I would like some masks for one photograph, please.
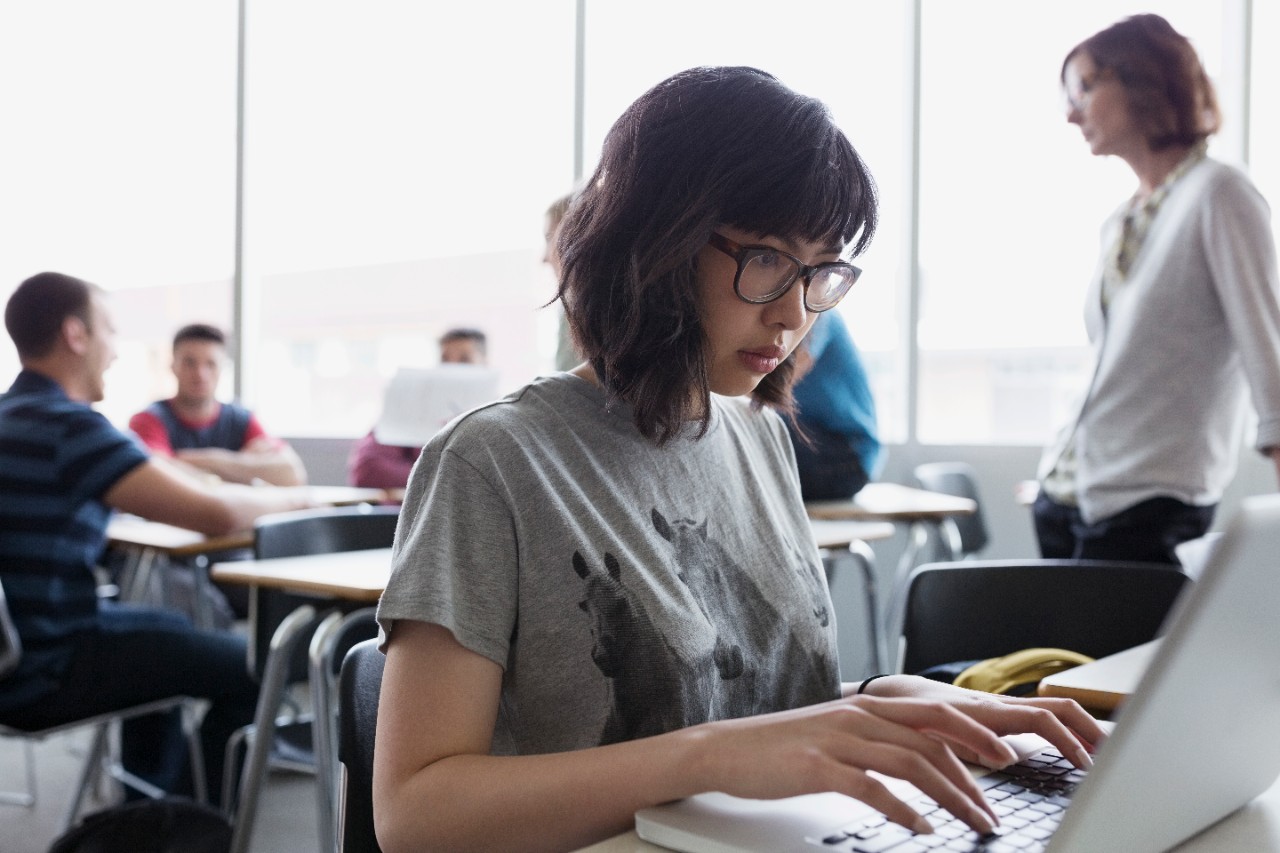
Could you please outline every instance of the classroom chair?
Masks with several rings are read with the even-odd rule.
[[[978,491],[974,469],[967,462],[930,462],[916,466],[913,473],[922,489],[972,499],[977,505],[977,511],[970,515],[946,518],[941,530],[949,537],[953,559],[971,558],[983,550],[989,542],[989,536],[983,515],[982,503]]]
[[[336,812],[340,789],[337,735],[338,683],[341,666],[349,650],[360,642],[377,637],[376,607],[368,607],[348,613],[333,611],[316,628],[309,647],[309,668],[314,722],[313,727],[316,760],[320,853],[337,853],[339,840]]]
[[[1142,644],[1157,637],[1169,611],[1190,579],[1178,566],[1149,563],[1033,559],[1029,560],[963,561],[920,565],[907,577],[896,597],[900,604],[893,636],[897,638],[896,673],[918,673],[933,666],[964,661],[978,661],[1036,647],[1062,648],[1098,658]]]
[[[0,736],[24,740],[27,791],[0,793],[0,803],[31,807],[37,797],[34,753],[31,746],[52,736],[84,727],[93,728],[92,740],[63,822],[64,830],[73,824],[100,773],[105,772],[117,781],[153,798],[163,797],[166,793],[128,772],[115,760],[109,757],[110,730],[122,721],[150,714],[180,710],[188,747],[195,794],[200,803],[206,800],[203,756],[196,713],[196,700],[185,696],[174,696],[138,705],[67,721],[37,729],[26,729],[0,723]],[[0,690],[4,680],[21,663],[22,645],[0,583]]]
[[[360,610],[362,605],[320,597],[260,589],[250,600],[250,636],[248,662],[250,673],[262,683],[254,723],[238,732],[227,742],[227,786],[235,784],[237,760],[246,743],[247,749],[234,808],[233,853],[242,853],[248,849],[262,787],[269,765],[306,772],[316,772],[314,716],[298,712],[281,713],[289,702],[291,686],[306,682],[309,676],[309,648],[316,631],[330,613]],[[272,514],[259,518],[255,526],[255,560],[391,547],[400,507],[360,505]],[[368,637],[377,632],[370,619],[364,623]],[[230,809],[233,802],[227,790],[223,799]]]
[[[385,657],[378,649],[376,639],[357,643],[347,654],[342,664],[339,679],[339,758],[342,768],[339,832],[342,853],[382,853],[374,832],[372,793],[375,732]]]

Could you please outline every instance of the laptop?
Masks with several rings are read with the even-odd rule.
[[[1213,548],[1198,579],[1175,605],[1150,663],[1087,774],[1060,768],[1050,772],[1075,776],[1074,791],[1061,799],[1045,798],[1041,810],[1060,803],[1053,833],[1019,849],[1043,849],[1053,853],[1137,853],[1167,850],[1240,808],[1273,784],[1280,770],[1280,494],[1246,498]],[[638,811],[636,833],[651,843],[690,853],[812,853],[816,851],[918,851],[929,835],[876,841],[874,831],[860,828],[885,821],[866,805],[833,792],[772,801],[743,800],[714,792]],[[1002,776],[983,770],[977,780],[995,796],[1004,796]],[[1003,850],[999,837],[975,843],[971,850]],[[1020,755],[1034,749],[1034,739],[1019,738],[1013,745]],[[1032,754],[1029,766],[1046,766],[1053,758]],[[900,780],[889,780],[899,794],[916,790]],[[927,801],[913,804],[924,814],[931,808]],[[961,841],[942,850],[965,849]],[[938,814],[926,816],[937,826]]]
[[[456,416],[499,397],[499,371],[488,368],[466,364],[445,364],[434,368],[399,368],[385,391],[382,414],[374,429],[374,437],[380,444],[407,447],[422,447],[446,424]]]

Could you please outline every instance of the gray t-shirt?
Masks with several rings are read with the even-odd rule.
[[[746,400],[714,397],[711,427],[701,439],[681,435],[662,448],[638,434],[626,409],[606,410],[603,392],[572,374],[543,377],[508,397],[456,419],[428,444],[409,482],[396,542],[392,576],[379,606],[378,619],[388,635],[399,618],[446,626],[462,645],[505,668],[493,749],[498,754],[555,752],[632,739],[703,722],[807,705],[839,696],[834,619],[821,563],[802,504],[789,437],[779,416],[766,410],[752,411]]]

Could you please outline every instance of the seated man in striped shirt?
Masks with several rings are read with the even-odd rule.
[[[207,699],[211,703],[201,725],[208,791],[215,800],[221,790],[224,749],[229,733],[252,720],[258,687],[247,675],[245,639],[227,632],[200,631],[177,612],[98,599],[94,567],[106,544],[106,528],[113,509],[216,536],[247,528],[262,514],[311,506],[306,488],[259,489],[227,483],[210,488],[157,460],[90,406],[104,398],[104,373],[115,357],[114,330],[103,290],[81,280],[57,273],[42,273],[23,281],[7,301],[4,320],[23,367],[8,392],[0,396],[0,579],[24,650],[19,667],[5,678],[0,693],[0,721],[23,728],[44,727],[175,695]],[[166,713],[124,723],[121,754],[126,768],[165,791],[187,793],[190,778],[180,719]]]

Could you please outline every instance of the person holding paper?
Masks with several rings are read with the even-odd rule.
[[[352,449],[348,462],[348,482],[353,486],[369,488],[400,489],[405,487],[410,473],[421,452],[421,446],[398,446],[379,443],[371,429]],[[468,364],[482,366],[487,365],[487,338],[483,331],[470,328],[454,328],[446,332],[439,340],[441,364]]]

